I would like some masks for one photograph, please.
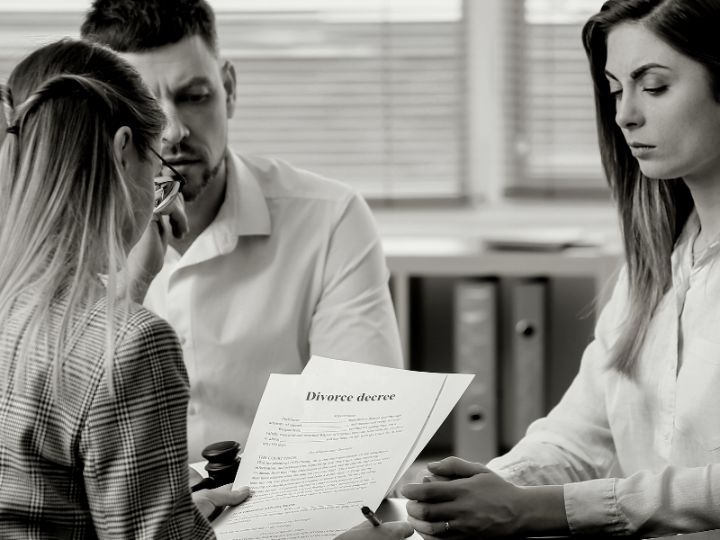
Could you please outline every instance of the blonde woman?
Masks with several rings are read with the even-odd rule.
[[[141,307],[116,296],[120,273],[131,247],[144,235],[144,250],[163,249],[158,223],[147,227],[153,213],[154,179],[161,166],[155,154],[164,121],[163,114],[134,71],[106,49],[76,41],[61,41],[35,51],[15,68],[7,85],[3,85],[0,130],[0,436],[0,534],[8,538],[213,538],[209,525],[192,502],[188,484],[185,418],[189,384],[176,336],[168,324]],[[217,501],[224,504],[244,497],[237,496]]]

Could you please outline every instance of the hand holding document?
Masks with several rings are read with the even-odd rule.
[[[309,539],[331,539],[358,523],[362,506],[377,508],[390,489],[415,459],[460,398],[472,379],[473,375],[424,373],[313,357],[301,375],[271,375],[262,398],[248,438],[234,487],[250,486],[252,497],[242,505],[228,510],[215,522],[215,532],[220,540]]]

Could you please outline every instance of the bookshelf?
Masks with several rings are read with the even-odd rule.
[[[423,277],[544,277],[549,278],[584,277],[592,279],[597,297],[596,307],[602,307],[611,291],[612,280],[620,264],[620,249],[614,244],[563,248],[548,250],[537,249],[531,250],[487,249],[480,240],[450,237],[384,236],[383,241],[387,262],[391,275],[391,285],[403,350],[409,352],[410,334],[410,283],[412,278]]]
[[[546,322],[543,340],[542,365],[544,376],[536,397],[542,404],[537,416],[544,414],[558,401],[575,375],[583,349],[590,340],[596,316],[611,292],[614,278],[621,261],[621,252],[616,242],[567,247],[557,243],[520,249],[492,249],[481,239],[457,236],[384,235],[383,241],[391,277],[391,287],[407,368],[429,371],[442,371],[456,369],[460,347],[456,342],[460,329],[456,311],[458,284],[487,279],[496,284],[499,310],[496,323],[498,347],[494,372],[498,375],[490,394],[494,400],[488,418],[494,416],[492,429],[498,441],[497,453],[501,453],[514,444],[504,434],[508,428],[508,418],[515,407],[509,403],[508,374],[514,371],[507,368],[515,322],[511,320],[514,290],[524,291],[522,283],[541,281],[546,285]],[[458,436],[457,415],[454,422],[448,421],[442,426],[421,457],[433,459],[440,456],[461,453],[458,447],[467,446],[462,440],[486,441],[489,435]],[[483,462],[482,456],[469,454],[460,456]],[[484,357],[486,352],[477,350],[470,356]],[[483,407],[487,407],[487,398],[478,397]],[[471,449],[484,445],[470,444]]]

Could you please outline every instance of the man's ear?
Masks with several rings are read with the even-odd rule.
[[[133,148],[132,131],[128,126],[121,126],[116,132],[113,138],[113,150],[115,159],[120,165],[123,171],[126,172],[129,164],[129,155]]]
[[[226,60],[221,69],[221,73],[223,81],[223,85],[226,93],[226,98],[227,118],[233,118],[236,100],[236,73],[233,64]]]

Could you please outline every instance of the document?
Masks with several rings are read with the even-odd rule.
[[[362,521],[360,508],[365,505],[376,509],[395,482],[407,469],[451,410],[471,381],[473,375],[425,373],[313,357],[301,375],[271,375],[266,387],[249,435],[233,487],[250,486],[252,497],[238,507],[228,509],[213,525],[219,540],[318,540],[331,539]]]

